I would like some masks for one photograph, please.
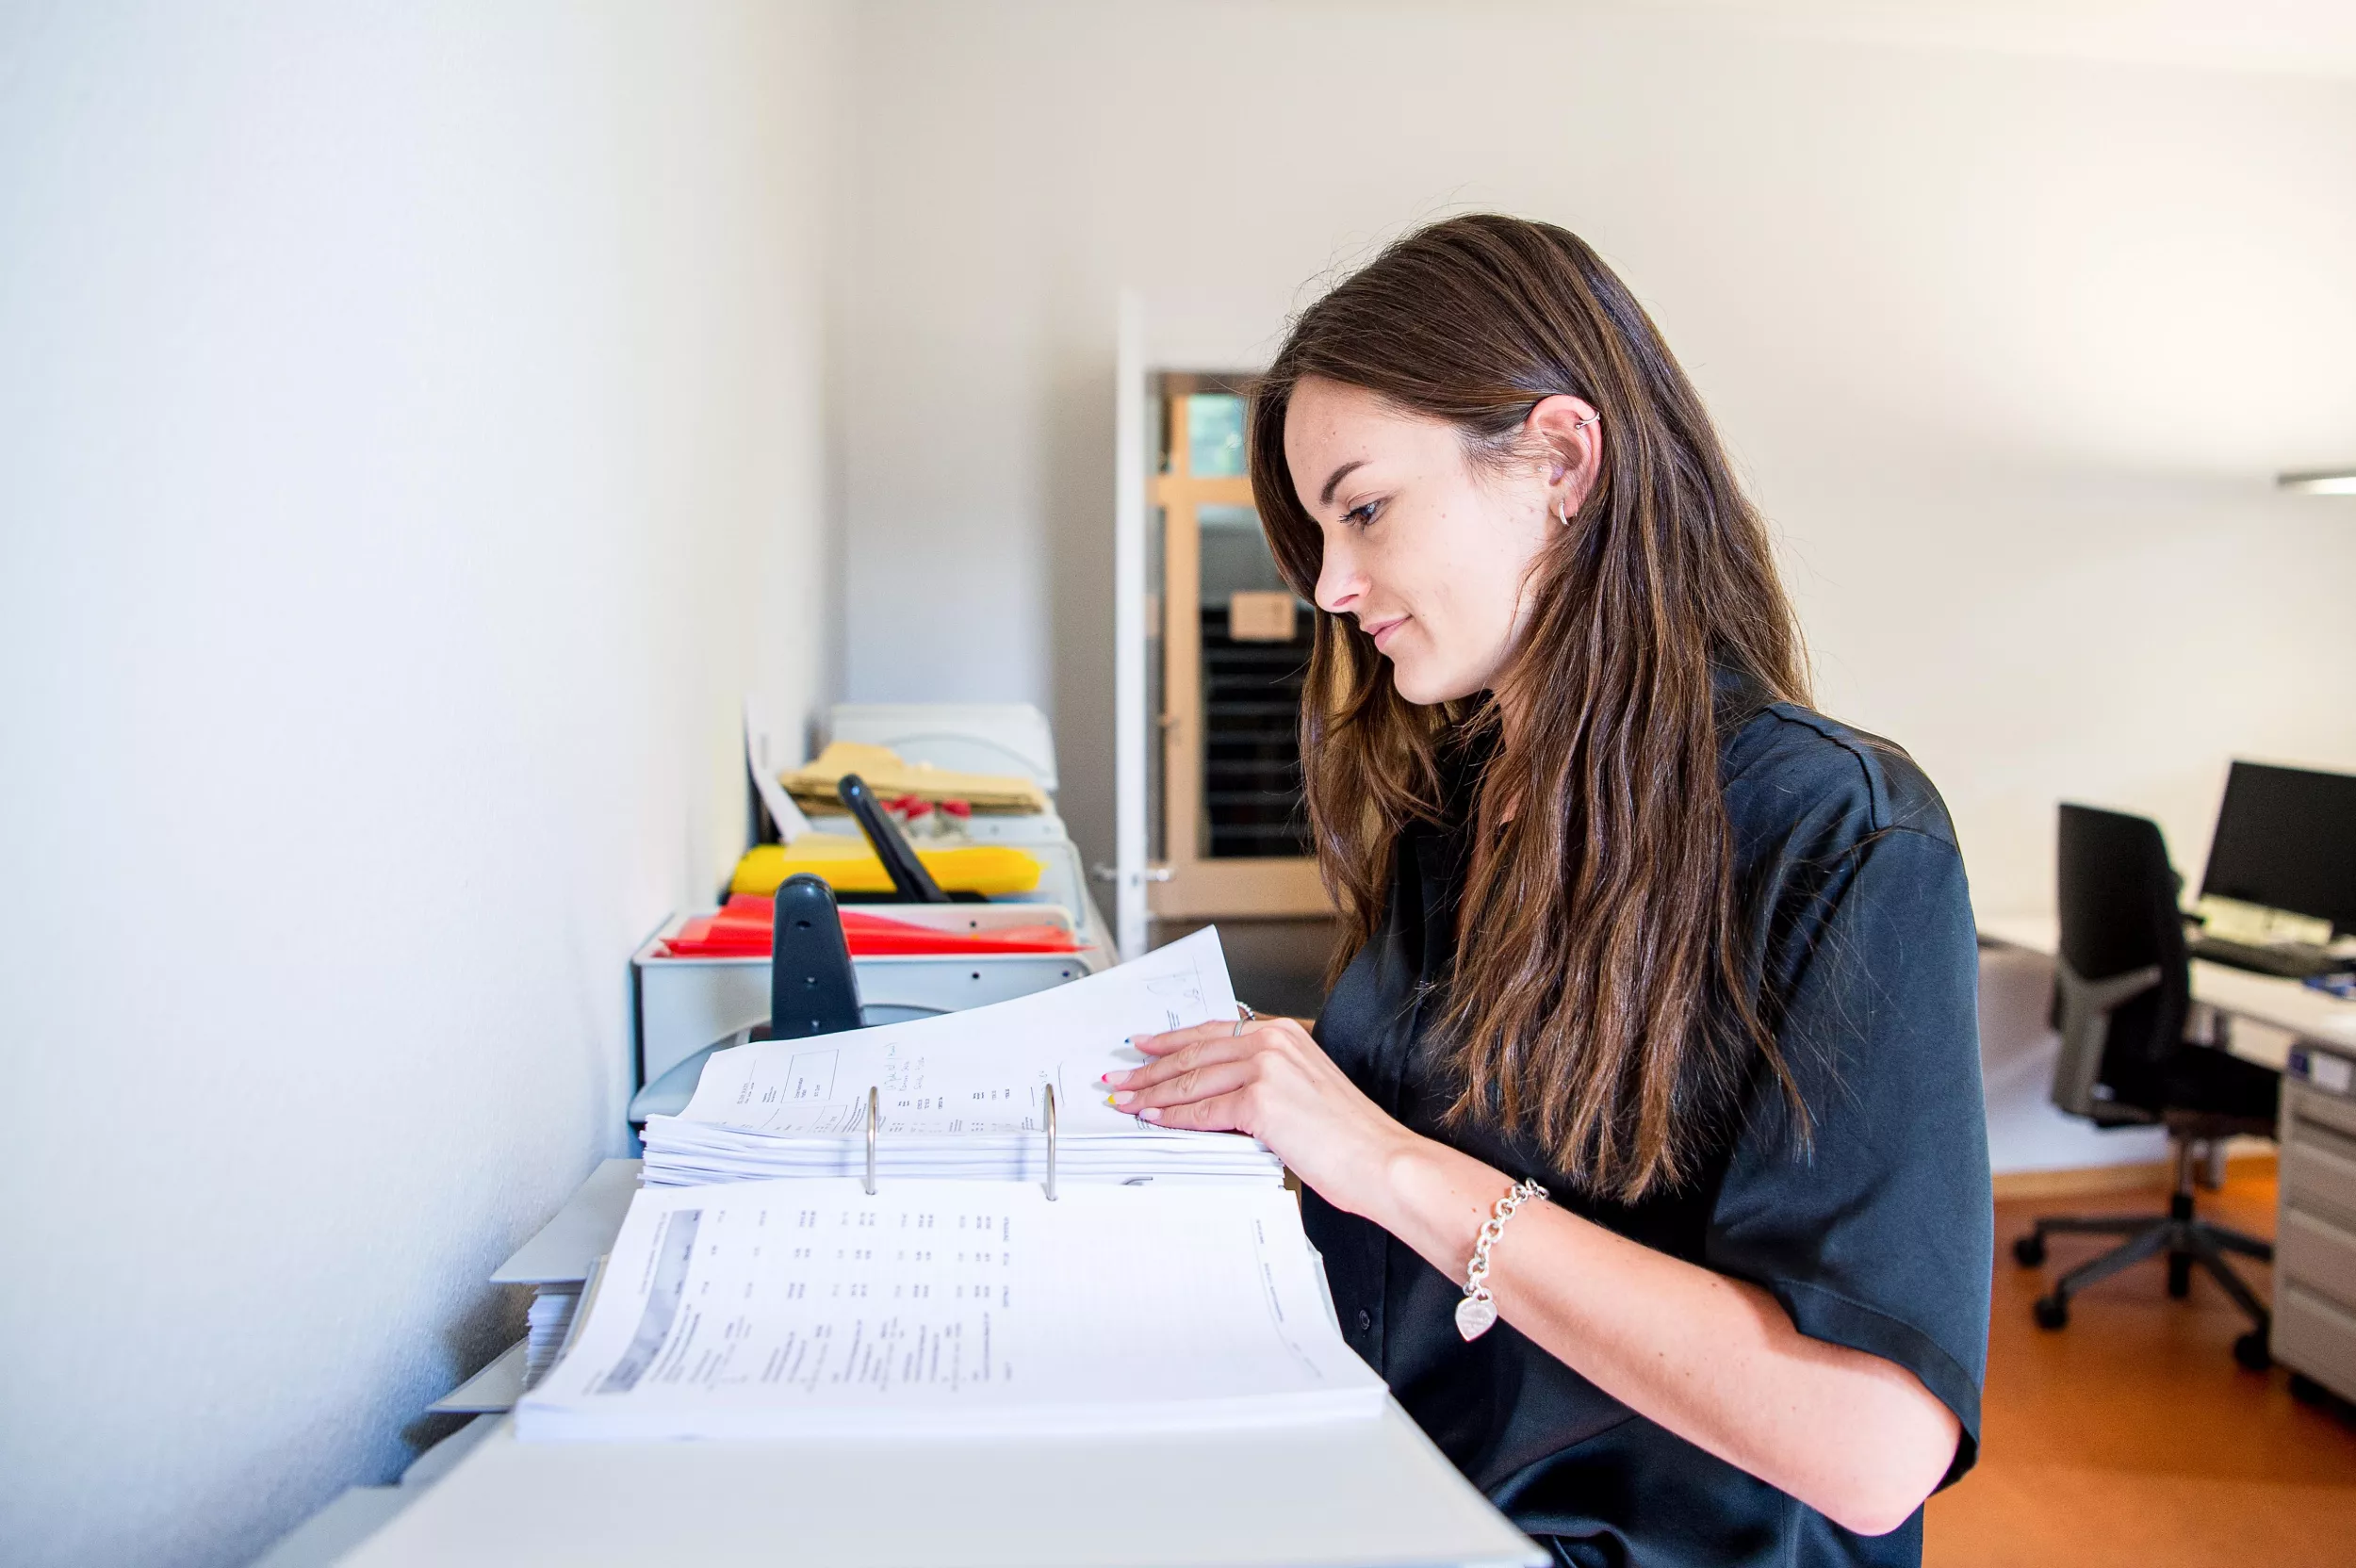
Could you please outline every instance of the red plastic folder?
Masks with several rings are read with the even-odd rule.
[[[943,931],[917,923],[846,908],[839,913],[851,956],[1033,955],[1078,952],[1082,945],[1072,933],[1049,924],[1006,927],[980,934]],[[733,895],[719,913],[691,919],[664,945],[667,956],[679,957],[768,957],[772,954],[774,905],[767,897]]]

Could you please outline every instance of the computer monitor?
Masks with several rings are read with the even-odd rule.
[[[2232,765],[2203,878],[2202,896],[2225,898],[2331,921],[2336,935],[2356,931],[2356,776],[2238,761]]]

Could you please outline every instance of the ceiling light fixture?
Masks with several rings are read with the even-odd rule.
[[[2356,466],[2337,469],[2304,472],[2288,472],[2278,475],[2277,483],[2280,489],[2315,495],[2356,495]]]

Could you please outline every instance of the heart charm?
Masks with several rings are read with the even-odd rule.
[[[1466,1296],[1457,1306],[1454,1314],[1457,1328],[1463,1339],[1469,1342],[1481,1336],[1496,1322],[1497,1315],[1493,1302],[1477,1296]]]

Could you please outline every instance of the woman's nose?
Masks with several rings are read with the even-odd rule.
[[[1328,545],[1316,587],[1316,600],[1321,610],[1336,615],[1348,612],[1364,598],[1367,584],[1366,575],[1348,560],[1346,555]]]

